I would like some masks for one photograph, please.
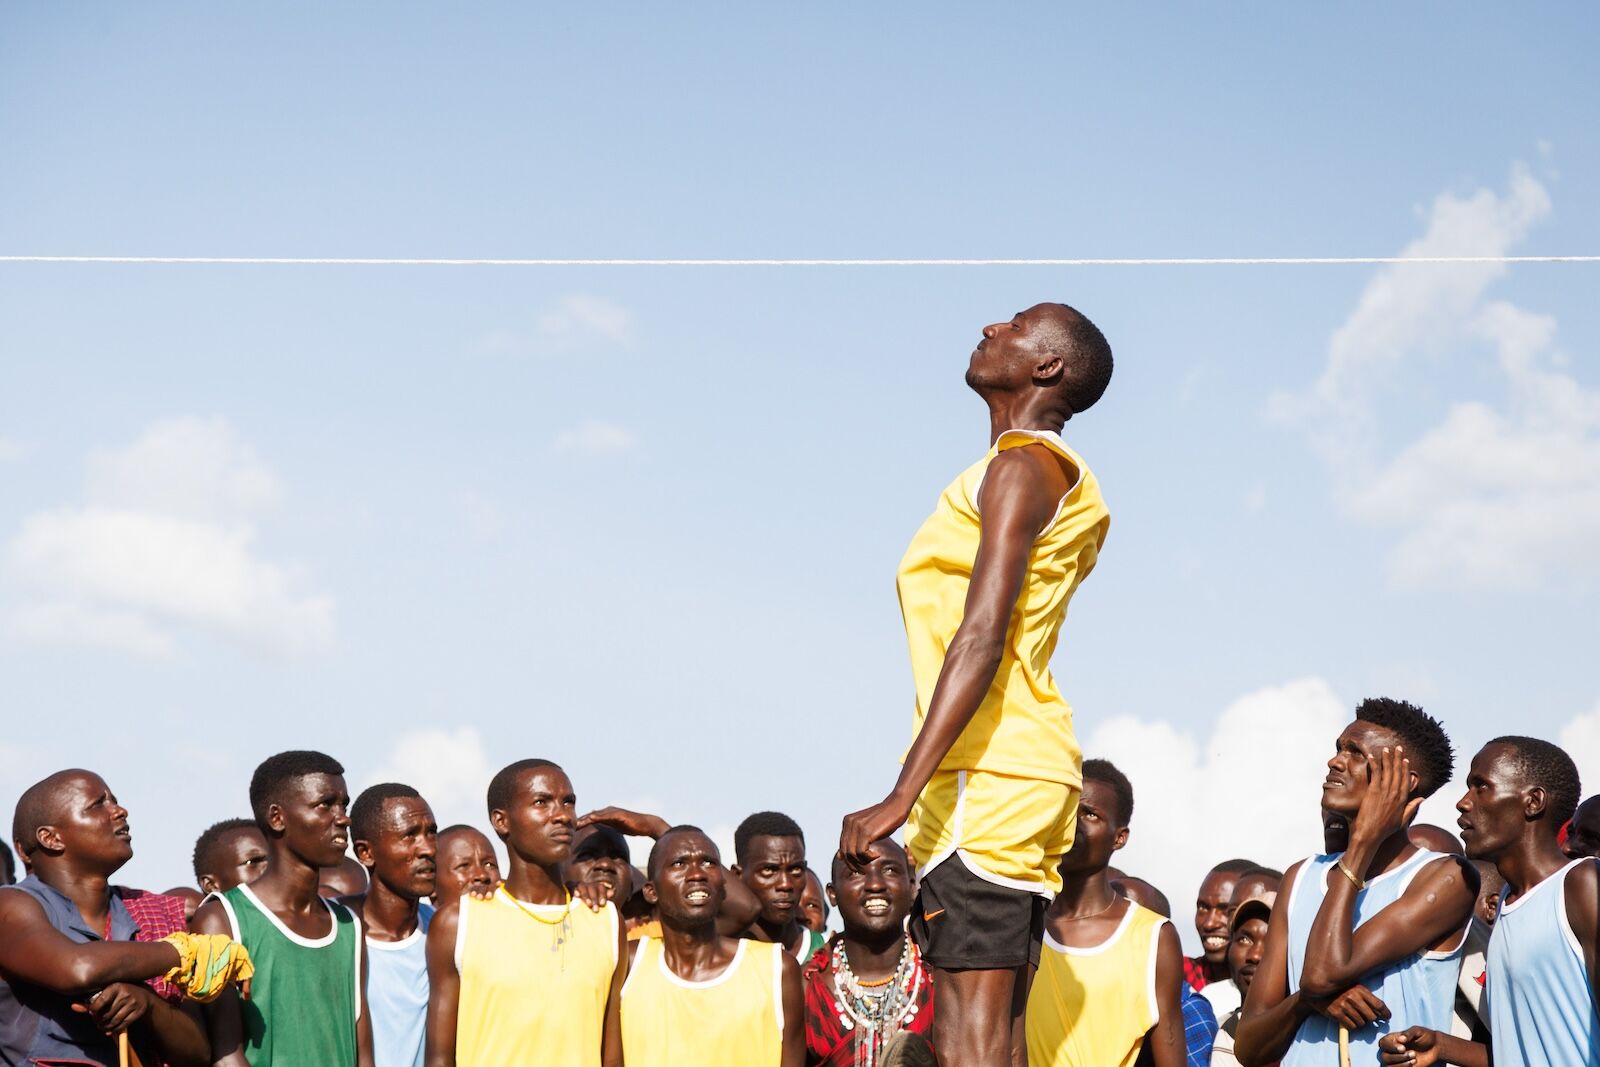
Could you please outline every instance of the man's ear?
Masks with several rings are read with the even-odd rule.
[[[503,841],[507,838],[509,831],[509,821],[507,812],[502,809],[494,809],[489,812],[489,820],[492,828]]]
[[[35,832],[35,840],[39,846],[49,852],[59,853],[64,851],[64,843],[56,827],[52,825],[45,825],[37,828]],[[21,855],[20,849],[17,854]]]
[[[1041,357],[1035,365],[1032,375],[1035,382],[1039,384],[1053,384],[1061,379],[1064,372],[1064,358],[1059,354],[1050,354]]]
[[[831,908],[837,909],[838,905],[837,894],[831,881],[824,887],[826,898]]]
[[[655,886],[653,882],[647,881],[642,889],[642,893],[646,902],[654,907],[658,902],[658,894]]]
[[[357,839],[353,844],[352,852],[357,861],[370,871],[375,867],[375,860],[371,843],[363,839]]]
[[[286,818],[282,806],[274,802],[267,805],[266,810],[266,828],[277,834],[282,834],[286,828]]]
[[[742,868],[737,862],[729,867],[729,871],[734,877],[742,879]]]
[[[1123,827],[1118,830],[1114,840],[1113,851],[1121,850],[1126,844],[1130,834],[1130,827]]]
[[[1523,806],[1525,817],[1531,819],[1541,816],[1547,811],[1549,802],[1548,795],[1543,787],[1535,785],[1525,788],[1523,798]]]
[[[220,891],[216,880],[213,875],[207,874],[201,874],[198,879],[199,886],[203,893],[208,894],[217,893]]]

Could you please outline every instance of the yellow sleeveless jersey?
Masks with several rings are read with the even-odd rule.
[[[1029,995],[1025,1019],[1029,1067],[1133,1067],[1146,1035],[1159,1019],[1156,997],[1156,961],[1159,931],[1169,920],[1129,901],[1128,910],[1115,932],[1098,947],[1066,948],[1046,932],[1040,963]]]
[[[625,1063],[630,1067],[781,1067],[783,1034],[782,969],[784,946],[741,939],[734,959],[719,977],[695,983],[674,975],[664,959],[662,942],[652,937],[641,940],[621,996],[621,1023]]]
[[[1094,567],[1110,522],[1097,481],[1084,462],[1054,432],[1013,430],[1004,432],[990,450],[943,491],[932,515],[925,521],[908,546],[897,572],[897,586],[908,639],[917,695],[913,736],[920,730],[950,644],[960,624],[980,538],[979,491],[988,466],[1001,451],[1039,443],[1069,461],[1077,476],[1053,519],[1036,538],[1026,577],[1010,622],[1001,665],[980,707],[939,767],[945,771],[973,770],[1081,787],[1081,753],[1074,738],[1071,707],[1058,691],[1049,666],[1072,593]]]
[[[559,906],[528,905],[513,899],[502,885],[489,900],[461,897],[455,956],[460,979],[456,1051],[457,1067],[600,1067],[604,1011],[617,961],[619,915],[610,904],[598,913],[576,899]]]

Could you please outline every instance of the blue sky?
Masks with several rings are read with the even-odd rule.
[[[481,819],[482,780],[507,759],[546,754],[570,767],[584,805],[623,801],[727,830],[752,809],[792,810],[825,858],[842,814],[881,797],[908,734],[912,690],[891,576],[900,552],[945,483],[985,448],[986,419],[960,375],[980,327],[1041,299],[1067,299],[1103,326],[1119,357],[1111,393],[1065,432],[1102,478],[1114,519],[1102,565],[1076,598],[1055,665],[1087,749],[1128,767],[1141,800],[1126,861],[1183,904],[1208,862],[1241,851],[1280,865],[1313,848],[1321,752],[1361,695],[1408,695],[1442,716],[1465,751],[1508,729],[1566,738],[1600,784],[1600,686],[1591,651],[1600,521],[1600,384],[1594,266],[1194,268],[613,269],[65,266],[0,264],[0,676],[9,730],[0,745],[0,810],[39,773],[76,762],[103,770],[134,811],[133,884],[179,882],[195,832],[244,808],[244,781],[259,758],[284,746],[321,746],[346,762],[354,785],[397,773],[421,784],[447,817]],[[0,254],[514,257],[1002,257],[1595,253],[1600,247],[1600,147],[1592,130],[1594,12],[1368,8],[1132,13],[940,5],[792,10],[277,7],[259,11],[173,4],[79,14],[50,5],[9,5],[0,22]]]

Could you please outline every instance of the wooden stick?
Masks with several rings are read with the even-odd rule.
[[[117,1036],[119,1067],[130,1067],[131,1050],[127,1030],[122,1030]]]
[[[1349,1042],[1349,1030],[1341,1026],[1339,1030],[1339,1045],[1340,1067],[1350,1067],[1351,1064]]]

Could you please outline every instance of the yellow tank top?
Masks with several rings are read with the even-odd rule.
[[[489,900],[461,897],[455,956],[460,979],[456,1060],[458,1067],[510,1067],[521,1064],[543,1067],[600,1067],[604,1014],[617,959],[619,918],[611,904],[597,913],[576,899],[563,906],[529,906],[510,897],[503,884]]]
[[[898,569],[897,584],[908,639],[917,695],[913,736],[920,730],[951,641],[960,625],[980,537],[979,490],[990,462],[1005,449],[1040,443],[1071,462],[1078,479],[1063,497],[1056,516],[1037,537],[1007,635],[1002,661],[984,701],[939,767],[944,770],[977,770],[1081,786],[1081,753],[1073,736],[1071,707],[1057,690],[1049,665],[1072,594],[1094,566],[1110,522],[1097,481],[1084,462],[1054,432],[1013,430],[1003,433],[991,449],[944,490],[933,512],[911,540]]]
[[[781,1067],[783,1026],[782,985],[783,945],[741,939],[735,958],[720,976],[701,982],[687,981],[672,973],[664,958],[662,942],[654,938],[641,939],[621,996],[621,1022],[625,1063],[630,1067]]]
[[[1146,1035],[1159,1019],[1156,998],[1156,960],[1159,930],[1168,920],[1132,902],[1116,931],[1101,945],[1089,948],[1067,948],[1046,933],[1040,963],[1028,999],[1025,1022],[1029,1067],[1133,1067]]]

